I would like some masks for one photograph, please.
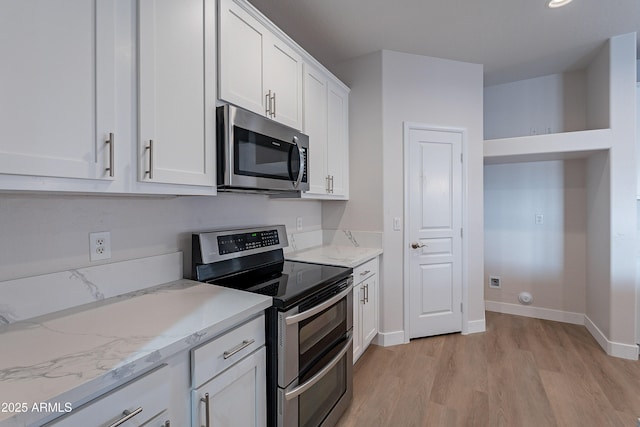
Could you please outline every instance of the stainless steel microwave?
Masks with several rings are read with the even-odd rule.
[[[231,105],[225,105],[217,108],[217,187],[219,191],[234,191],[271,193],[298,192],[309,190],[308,171],[309,140],[308,136],[294,129],[262,116]]]

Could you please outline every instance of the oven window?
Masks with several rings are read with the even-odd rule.
[[[251,132],[245,129],[234,126],[234,151],[235,159],[234,174],[241,175],[259,177],[290,181],[296,181],[300,170],[300,156],[297,147],[290,143],[278,140],[256,132]]]
[[[320,313],[300,323],[299,332],[299,375],[304,376],[313,363],[333,348],[339,340],[343,339],[348,330],[347,321],[347,298],[343,299]]]
[[[322,422],[345,393],[347,388],[347,358],[346,354],[325,376],[312,387],[299,396],[298,400],[299,408],[299,426],[318,426]]]

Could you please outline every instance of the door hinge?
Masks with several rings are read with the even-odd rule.
[[[463,311],[463,304],[461,301],[460,306],[460,310],[462,314]]]

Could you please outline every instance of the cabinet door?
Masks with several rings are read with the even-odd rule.
[[[296,129],[302,129],[302,59],[297,53],[283,42],[273,35],[265,39],[264,52],[264,87],[266,91],[265,96],[271,94],[272,102],[269,108],[273,119]]]
[[[328,174],[330,177],[331,194],[335,196],[343,196],[343,198],[348,198],[348,158],[349,154],[348,139],[348,93],[335,84],[329,82],[328,93],[328,109],[327,124],[328,128],[327,159]]]
[[[193,392],[194,418],[193,416],[193,427],[210,426],[258,427],[266,425],[266,369],[265,364],[266,352],[264,347],[235,364]],[[208,412],[209,420],[205,419]]]
[[[354,285],[353,292],[353,360],[354,364],[363,352],[362,340],[361,321],[364,298],[363,297],[361,283],[358,284]]]
[[[326,194],[327,188],[326,156],[327,138],[327,81],[323,74],[319,72],[314,68],[305,63],[303,76],[304,86],[304,90],[303,94],[304,102],[304,121],[303,132],[309,136],[309,169],[308,173],[309,185],[309,190],[305,193],[322,194]]]
[[[215,126],[215,77],[213,73],[215,52],[215,2],[211,0],[139,0],[139,139],[140,179],[156,182],[209,186],[214,186]]]
[[[219,14],[219,86],[218,90],[220,99],[226,101],[262,115],[266,115],[265,100],[265,90],[263,84],[263,47],[267,31],[256,19],[232,0],[221,0]]]
[[[0,68],[0,125],[3,135],[0,145],[0,173],[77,178],[110,179],[109,146],[106,142],[110,133],[115,132],[115,38],[114,34],[115,2],[108,0],[17,0],[0,2],[0,56],[3,64]]]
[[[362,330],[362,342],[363,348],[366,348],[376,335],[377,331],[377,274],[367,279],[362,285],[364,293],[364,304],[362,307],[362,316],[361,320]]]

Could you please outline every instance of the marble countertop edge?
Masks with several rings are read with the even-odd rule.
[[[305,262],[354,268],[382,254],[383,250],[379,248],[357,246],[337,245],[321,245],[285,254],[286,260]]]
[[[104,361],[91,352],[94,348],[84,348],[78,343],[78,349],[70,349],[72,362],[77,359],[86,372],[75,372],[80,368],[75,365],[71,367],[50,356],[24,355],[40,361],[31,365],[20,358],[26,372],[22,376],[14,374],[21,369],[10,356],[0,358],[0,402],[24,402],[28,404],[47,402],[64,404],[70,402],[76,408],[107,391],[112,390],[161,365],[169,358],[209,340],[256,316],[271,305],[271,298],[183,279],[125,295],[17,323],[0,328],[0,341],[5,336],[22,347],[24,352],[38,347],[41,343],[27,342],[41,335],[44,341],[57,333],[71,336],[66,340],[73,340],[85,335],[90,326],[77,326],[83,333],[74,332],[73,328],[86,317],[90,322],[105,316],[117,315],[119,310],[126,310],[125,323],[136,316],[128,312],[134,307],[144,308],[147,304],[162,301],[179,306],[173,314],[170,310],[162,314],[170,328],[164,333],[157,334],[157,322],[149,328],[149,336],[137,336],[145,326],[115,334],[122,349],[108,349],[109,359]],[[25,426],[54,419],[62,414],[46,414],[28,411],[24,413],[0,412],[0,427]],[[114,338],[99,330],[108,326],[100,325],[94,335],[86,339],[91,342],[84,347],[96,346],[102,352],[108,344],[100,344],[106,339]],[[51,325],[57,323],[72,330],[52,331]],[[69,376],[62,381],[47,376],[58,374]],[[116,325],[107,325],[118,330],[120,326],[115,318]],[[104,372],[100,372],[96,365],[104,368]],[[199,302],[192,312],[194,301]],[[27,372],[31,368],[35,373]],[[12,379],[12,374],[19,379]]]

